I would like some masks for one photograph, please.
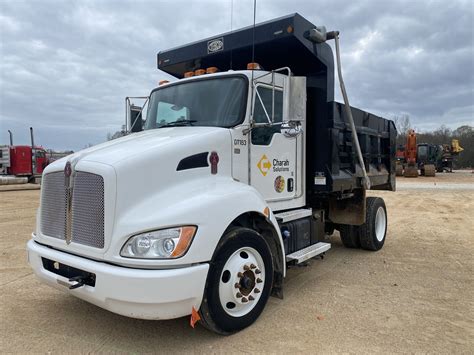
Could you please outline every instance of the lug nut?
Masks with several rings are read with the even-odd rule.
[[[246,272],[247,271],[250,269],[248,265],[244,265],[243,268]]]
[[[243,276],[243,273],[239,272],[238,272],[237,276],[240,278],[244,277]]]
[[[235,283],[234,286],[236,288],[240,288],[240,284],[239,283]]]
[[[250,266],[251,269],[255,269],[256,267],[256,265],[252,264]]]
[[[261,291],[257,288],[255,288],[254,291],[256,293],[260,293]]]
[[[242,295],[239,291],[237,294],[236,292],[236,297],[239,298],[243,297],[242,296]]]
[[[262,272],[258,269],[256,269],[255,272],[256,274],[260,274]]]
[[[255,298],[251,295],[249,295],[248,300],[251,301],[255,300]]]
[[[256,281],[258,283],[262,283],[263,281],[259,278],[257,278]]]
[[[249,302],[248,301],[248,299],[244,297],[241,299],[242,304],[243,303]]]

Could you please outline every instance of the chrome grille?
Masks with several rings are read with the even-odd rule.
[[[102,176],[85,172],[77,171],[74,178],[71,221],[72,227],[72,242],[98,248],[104,248],[104,181]],[[65,176],[63,171],[46,174],[42,180],[42,198],[40,226],[41,231],[44,235],[65,240],[66,239],[67,201],[67,191],[65,185]]]
[[[61,239],[65,239],[66,215],[66,191],[64,185],[65,177],[63,172],[56,172],[54,173],[46,174],[42,180],[42,197],[41,220],[40,219],[42,233],[48,236]]]
[[[84,172],[76,172],[74,183],[72,201],[72,242],[86,245],[98,248],[104,248],[104,182],[101,176],[95,174]]]

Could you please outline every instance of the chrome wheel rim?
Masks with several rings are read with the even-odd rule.
[[[383,207],[379,207],[376,214],[375,223],[375,232],[377,240],[380,242],[385,238],[386,226],[387,221],[386,220],[386,213]]]
[[[222,307],[226,313],[234,317],[241,317],[249,313],[257,304],[262,294],[265,281],[265,268],[263,259],[258,251],[250,247],[243,247],[234,252],[229,258],[225,264],[220,276],[219,287],[219,299]]]

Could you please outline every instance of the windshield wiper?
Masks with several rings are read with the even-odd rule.
[[[184,119],[186,120],[179,120],[171,122],[169,122],[158,127],[159,128],[166,127],[185,126],[190,125],[194,125],[192,124],[198,121],[196,120],[188,120]]]

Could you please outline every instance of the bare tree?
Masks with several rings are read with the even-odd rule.
[[[400,116],[395,116],[393,119],[394,122],[398,133],[397,138],[397,144],[400,145],[405,144],[406,138],[408,131],[412,128],[409,115],[405,114],[404,114]]]

